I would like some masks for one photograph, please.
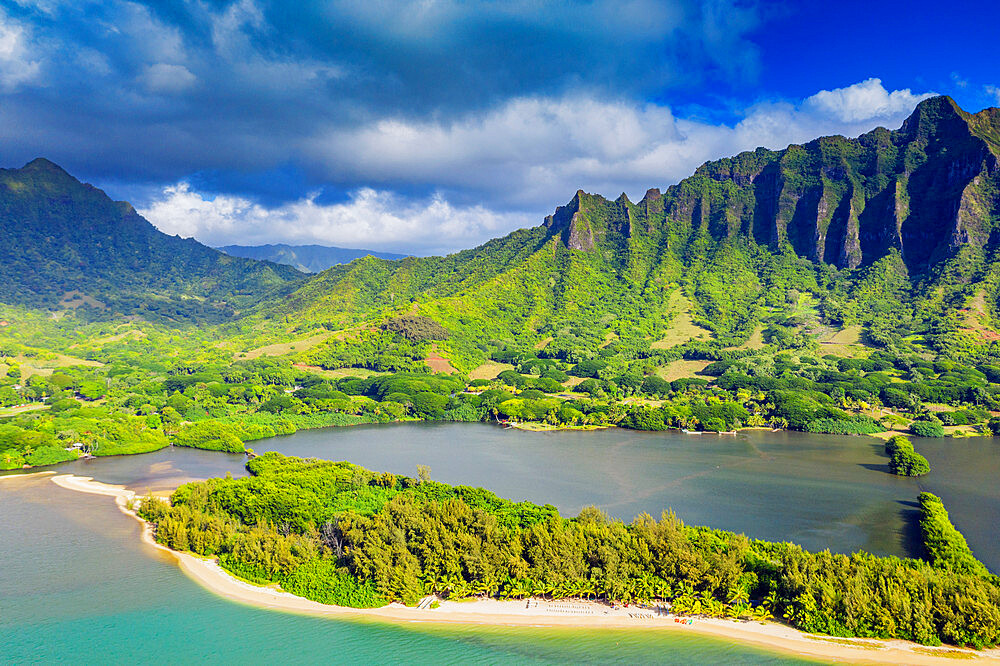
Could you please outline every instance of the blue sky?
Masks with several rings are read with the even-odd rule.
[[[1000,104],[1000,72],[994,52],[1000,11],[994,2],[968,2],[953,7],[929,2],[618,1],[459,0],[288,2],[258,0],[177,0],[159,3],[73,0],[0,0],[0,132],[4,166],[14,167],[42,155],[135,206],[161,229],[212,244],[280,242],[329,244],[425,254],[454,251],[539,221],[580,188],[614,198],[623,191],[636,201],[649,188],[674,184],[704,161],[763,146],[778,148],[825,134],[856,135],[879,125],[896,128],[919,100],[932,94],[951,94],[967,111]]]

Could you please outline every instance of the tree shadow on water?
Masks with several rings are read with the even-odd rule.
[[[919,503],[915,501],[903,500],[897,500],[902,507],[900,513],[903,525],[901,543],[905,552],[912,558],[924,558],[926,554],[920,527],[921,512]]]

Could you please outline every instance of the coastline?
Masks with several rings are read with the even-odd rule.
[[[237,579],[221,568],[215,560],[172,550],[155,542],[150,525],[128,507],[137,494],[124,487],[95,482],[91,477],[63,474],[50,477],[52,482],[66,489],[115,498],[119,511],[142,523],[142,542],[171,555],[185,574],[211,592],[227,599],[261,608],[335,618],[452,624],[683,631],[764,648],[798,656],[856,663],[886,663],[937,664],[958,658],[1000,664],[1000,648],[980,651],[953,647],[930,647],[893,639],[848,639],[808,634],[775,622],[759,623],[695,617],[692,624],[680,624],[673,615],[658,616],[645,609],[633,608],[612,609],[601,603],[576,600],[549,601],[538,599],[503,601],[499,600],[441,601],[438,608],[412,608],[396,603],[377,609],[357,609],[326,605],[287,593],[274,586],[257,586]]]

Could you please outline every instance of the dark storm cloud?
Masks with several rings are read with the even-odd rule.
[[[315,242],[411,252],[437,252],[467,247],[519,227],[535,223],[580,188],[614,197],[623,191],[636,198],[650,187],[674,183],[706,160],[763,145],[774,148],[829,133],[857,134],[880,124],[896,127],[925,93],[888,89],[875,77],[789,99],[758,99],[754,84],[760,58],[746,36],[758,26],[757,7],[737,0],[500,1],[336,2],[177,1],[160,3],[45,0],[0,0],[0,164],[14,167],[42,155],[135,204],[159,228],[211,243]],[[666,99],[724,100],[731,111],[725,122],[676,114]]]
[[[6,89],[0,108],[6,163],[45,155],[93,178],[171,180],[208,168],[258,172],[291,163],[343,186],[361,184],[348,165],[330,164],[302,151],[313,137],[359,128],[381,118],[444,121],[498,105],[513,97],[558,96],[580,88],[597,95],[638,100],[683,81],[686,87],[708,79],[730,82],[752,77],[757,52],[740,36],[756,25],[754,11],[725,2],[432,2],[166,2],[162,3],[21,1],[4,3],[4,26],[19,32],[19,48],[0,71]]]

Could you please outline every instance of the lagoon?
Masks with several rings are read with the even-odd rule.
[[[678,432],[646,433],[615,429],[586,432],[523,432],[482,424],[410,423],[315,430],[253,443],[254,450],[351,461],[373,469],[415,475],[416,464],[430,465],[435,480],[484,486],[505,497],[552,503],[568,516],[591,504],[627,521],[642,511],[656,515],[671,507],[685,522],[744,532],[753,537],[796,542],[808,548],[849,552],[863,548],[879,554],[914,555],[914,501],[922,489],[940,494],[976,554],[994,571],[1000,570],[1000,545],[993,527],[1000,516],[1000,441],[992,439],[915,440],[916,448],[931,461],[932,473],[918,480],[889,476],[881,442],[873,439],[788,432],[745,431],[735,435],[687,435]],[[135,523],[122,516],[108,499],[71,493],[38,476],[0,483],[0,554],[7,565],[0,570],[0,638],[15,661],[69,659],[77,661],[176,661],[208,658],[260,662],[281,658],[298,663],[335,659],[366,661],[472,660],[498,663],[620,661],[717,661],[755,663],[786,661],[786,657],[702,637],[639,631],[593,631],[491,627],[411,626],[305,617],[249,608],[217,598],[186,578],[164,555],[140,543]],[[243,473],[244,456],[175,448],[139,456],[75,461],[53,469],[126,485],[140,492],[170,488],[187,479]]]

